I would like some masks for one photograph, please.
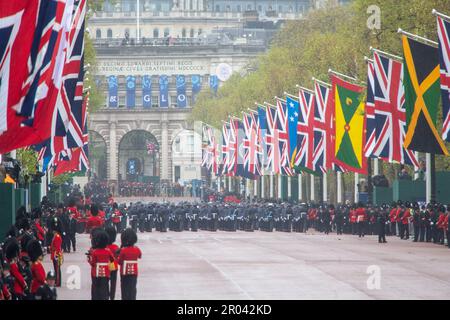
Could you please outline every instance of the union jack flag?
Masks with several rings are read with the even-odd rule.
[[[294,166],[305,169],[314,170],[313,163],[314,134],[313,122],[314,118],[315,100],[314,93],[301,89],[299,91],[299,113],[297,127],[297,151],[294,162]]]
[[[405,137],[406,123],[405,106],[404,108],[405,96],[403,84],[403,64],[399,62],[375,52],[374,57],[375,80],[374,78],[375,89],[374,93],[375,107],[376,135],[376,141],[373,153],[380,158],[400,163],[418,166],[418,162],[413,151],[404,148],[403,145]]]
[[[368,60],[367,64],[368,66],[368,73],[366,106],[365,110],[366,114],[366,143],[364,147],[364,153],[366,157],[373,157],[373,150],[375,146],[376,142],[376,130],[375,109],[374,92],[375,88],[374,77],[375,74],[374,63],[372,60]]]
[[[236,159],[235,140],[234,134],[232,129],[230,123],[225,122],[223,125],[222,130],[223,143],[222,144],[222,155],[223,163],[222,174],[234,175],[234,171]]]
[[[71,1],[53,0],[30,1],[18,0],[2,3],[2,9],[0,13],[0,79],[2,79],[0,86],[0,132],[4,131],[0,138],[0,152],[6,152],[17,148],[39,143],[50,137],[52,113],[55,105],[51,89],[58,80],[62,72],[57,63],[60,59],[61,48],[64,47],[62,41],[63,30],[62,26]],[[14,70],[14,81],[12,81],[10,70]]]
[[[443,121],[442,138],[445,140],[450,142],[450,22],[445,20],[441,17],[438,17],[438,33],[439,43],[441,78],[441,87],[443,107]]]
[[[252,112],[249,114],[244,113],[243,121],[245,132],[245,137],[243,142],[244,150],[244,169],[254,175],[261,175],[261,161],[260,159],[263,153],[262,151],[262,147],[260,143],[260,131],[255,114]]]
[[[203,149],[203,153],[202,166],[207,168],[208,170],[212,170],[216,175],[218,172],[217,167],[217,145],[214,133],[212,128],[208,126],[204,125],[203,128],[203,134],[205,138],[206,136],[207,142]]]
[[[89,164],[87,151],[88,145],[83,146],[66,150],[59,153],[57,158],[54,164],[54,177],[64,173],[69,172],[73,172],[84,171],[89,168]]]
[[[275,173],[275,174],[280,172],[280,165],[281,159],[280,161],[281,156],[279,147],[277,131],[276,128],[277,122],[276,118],[277,118],[276,110],[268,105],[265,109],[266,113],[267,127],[267,131],[265,136],[265,140],[267,148],[267,164],[266,169],[271,172]]]
[[[313,161],[314,171],[318,172],[327,173],[327,132],[328,132],[326,120],[326,116],[328,103],[328,99],[330,94],[330,89],[326,86],[315,81],[314,88],[315,100],[316,102],[314,110],[314,144]]]

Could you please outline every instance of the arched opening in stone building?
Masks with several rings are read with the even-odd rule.
[[[160,146],[155,136],[144,130],[133,130],[124,135],[120,141],[119,146],[119,157],[118,162],[119,176],[119,182],[154,184],[159,183],[160,170],[159,166],[160,152]]]
[[[107,148],[106,143],[104,139],[98,132],[94,131],[89,131],[89,152],[90,170],[92,177],[103,181],[107,179]]]

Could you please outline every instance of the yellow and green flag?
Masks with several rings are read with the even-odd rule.
[[[332,83],[334,110],[334,126],[332,134],[334,137],[334,142],[333,162],[346,170],[363,174],[367,174],[367,160],[364,156],[365,134],[365,104],[362,98],[364,87],[358,86],[347,82],[334,75],[331,78]]]
[[[428,153],[449,155],[440,134],[436,128],[438,113],[439,102],[441,97],[440,88],[440,76],[439,53],[438,49],[436,48],[403,36],[404,71],[404,76],[403,83],[405,91],[405,104],[407,129],[404,143],[404,147],[411,150]]]

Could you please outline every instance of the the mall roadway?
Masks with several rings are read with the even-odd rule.
[[[174,232],[162,233],[156,232],[139,234],[139,245],[143,252],[138,283],[138,299],[448,299],[450,295],[450,249],[443,246],[427,243],[414,243],[390,237],[387,244],[378,244],[376,236],[367,236],[361,239],[350,235],[343,236],[316,234],[249,232],[184,232],[178,233]],[[87,235],[78,235],[78,252],[65,255],[63,270],[63,287],[59,291],[59,299],[90,299],[90,271],[84,254],[88,248],[89,240]],[[81,271],[81,289],[67,289],[68,270],[77,270],[78,265]],[[369,281],[372,289],[368,288],[368,266],[378,266],[380,273],[380,289],[376,289],[376,280]]]

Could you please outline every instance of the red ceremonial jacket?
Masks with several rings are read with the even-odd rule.
[[[51,244],[51,257],[52,261],[57,257],[63,254],[62,251],[62,238],[60,234],[58,233],[56,233],[53,237]]]
[[[103,225],[103,221],[101,217],[97,216],[90,216],[87,221],[86,226],[86,231],[89,232],[93,229],[97,227],[102,227]]]
[[[410,210],[409,209],[405,209],[403,212],[403,216],[402,214],[401,219],[402,224],[407,225],[409,223],[409,219],[411,216]]]
[[[127,247],[121,248],[118,260],[120,267],[120,272],[122,276],[129,275],[133,275],[138,276],[138,259],[140,259],[142,255],[141,250],[135,246]]]
[[[100,278],[104,277],[109,278],[110,274],[109,264],[114,261],[114,257],[109,249],[103,248],[97,249],[91,249],[90,253],[88,257],[88,261],[91,266],[91,276]]]
[[[23,276],[22,275],[17,264],[17,262],[11,262],[10,265],[10,273],[11,275],[14,279],[14,285],[13,289],[15,294],[18,295],[23,295],[24,291],[27,286]]]
[[[44,285],[46,281],[46,273],[44,268],[41,262],[37,261],[33,263],[31,267],[32,279],[30,292],[34,294],[35,293],[36,293],[40,286]]]
[[[115,224],[120,223],[120,218],[122,215],[120,211],[121,210],[116,209],[115,211],[114,209],[114,215],[112,219],[112,222]]]

